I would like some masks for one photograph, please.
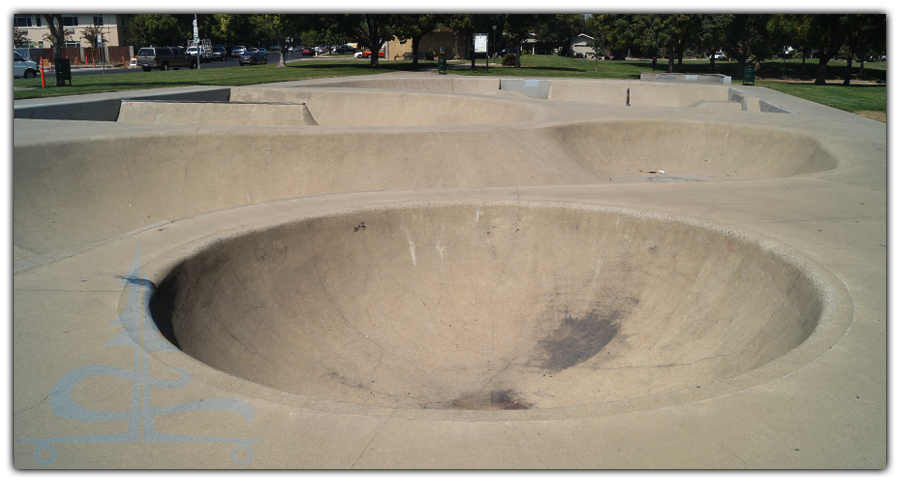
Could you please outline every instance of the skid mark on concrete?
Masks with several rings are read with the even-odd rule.
[[[621,311],[613,311],[603,315],[592,312],[581,318],[570,317],[567,312],[561,324],[550,334],[538,340],[538,351],[534,359],[542,369],[552,372],[559,372],[583,362],[600,352],[620,331]]]

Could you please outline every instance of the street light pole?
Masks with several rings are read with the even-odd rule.
[[[492,56],[491,59],[493,63],[494,61],[494,57],[496,54],[496,30],[497,26],[493,24],[492,29],[493,27],[494,40]]]

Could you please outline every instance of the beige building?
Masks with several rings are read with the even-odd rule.
[[[90,26],[97,25],[101,27],[108,46],[112,47],[129,45],[124,32],[123,14],[65,14],[62,19],[71,38],[66,43],[66,48],[76,48],[89,47],[90,43],[84,39],[84,29]],[[43,37],[49,33],[48,21],[40,14],[14,14],[14,28],[24,32],[30,42],[30,47],[37,48],[51,48],[52,44]]]
[[[421,40],[418,48],[420,61],[432,58],[436,60],[443,49],[447,59],[462,58],[468,57],[471,43],[468,36],[464,34],[457,34],[448,30],[437,30],[424,36]],[[402,43],[395,38],[388,43],[387,57],[391,59],[411,59],[412,45],[411,39]]]

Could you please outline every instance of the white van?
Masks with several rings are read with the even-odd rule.
[[[35,78],[38,74],[38,64],[32,61],[27,60],[18,53],[14,52],[14,78]]]

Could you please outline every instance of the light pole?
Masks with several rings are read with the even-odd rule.
[[[494,61],[494,57],[496,54],[496,30],[497,26],[493,24],[492,28],[493,28],[494,40],[492,56],[491,58],[493,64]]]

